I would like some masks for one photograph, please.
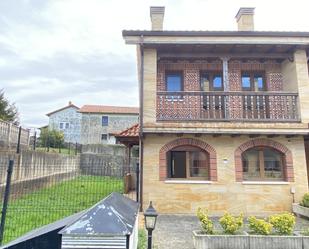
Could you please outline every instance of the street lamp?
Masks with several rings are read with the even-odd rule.
[[[148,232],[148,249],[151,249],[152,247],[152,231],[155,229],[156,223],[157,218],[158,214],[152,205],[152,201],[150,201],[150,204],[146,211],[144,212],[145,222],[145,226]]]

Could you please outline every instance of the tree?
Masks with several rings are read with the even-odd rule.
[[[5,98],[3,89],[1,90],[0,91],[0,119],[4,121],[12,122],[17,125],[19,125],[19,115],[18,110],[15,105],[15,103],[11,103]]]
[[[41,128],[40,141],[40,146],[43,147],[47,147],[58,148],[63,146],[64,142],[64,134],[60,131],[54,130],[50,130],[47,128],[43,128],[42,130]]]

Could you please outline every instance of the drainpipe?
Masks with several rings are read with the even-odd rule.
[[[140,39],[140,50],[141,56],[140,71],[140,75],[139,96],[140,107],[139,124],[139,137],[140,157],[140,164],[139,162],[140,168],[140,175],[139,194],[140,210],[142,213],[143,209],[143,162],[144,154],[143,156],[144,151],[143,144],[143,104],[144,74],[144,53],[143,40],[143,36],[141,36]]]

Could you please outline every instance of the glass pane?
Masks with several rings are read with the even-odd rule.
[[[242,78],[242,86],[243,90],[251,90],[250,76],[248,75],[243,75]]]
[[[265,90],[263,78],[262,76],[258,76],[258,75],[254,77],[254,81],[256,88],[260,91],[261,91]]]
[[[281,153],[269,148],[265,148],[263,151],[264,155],[264,162],[265,178],[276,179],[283,179],[282,164],[282,157]]]
[[[209,91],[209,86],[210,84],[209,79],[209,75],[207,74],[203,74],[201,77],[201,81],[200,83],[201,87],[201,91]]]
[[[206,153],[201,151],[191,151],[190,153],[189,151],[189,155],[190,161],[189,159],[190,166],[189,164],[190,172],[190,177],[200,177],[207,178],[209,177],[209,173],[208,166],[209,165],[208,161],[208,157]]]
[[[260,178],[259,161],[259,151],[256,149],[250,149],[243,153],[242,157],[243,163],[243,174],[244,180],[251,180],[258,179]]]
[[[108,126],[108,116],[102,116],[102,125],[104,126]]]
[[[220,75],[215,75],[213,79],[213,86],[214,90],[221,90],[222,88],[222,76]]]
[[[166,80],[167,78],[167,91],[181,91],[181,75],[179,74],[175,74],[171,75],[167,75]]]

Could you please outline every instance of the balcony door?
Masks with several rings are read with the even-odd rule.
[[[201,72],[200,77],[200,89],[202,93],[203,102],[203,108],[202,117],[209,119],[225,119],[225,100],[224,95],[217,93],[224,90],[222,72]]]
[[[242,89],[243,93],[242,96],[243,114],[243,118],[258,119],[265,119],[269,117],[269,98],[262,93],[267,91],[266,85],[265,74],[264,72],[243,72],[241,77]]]

